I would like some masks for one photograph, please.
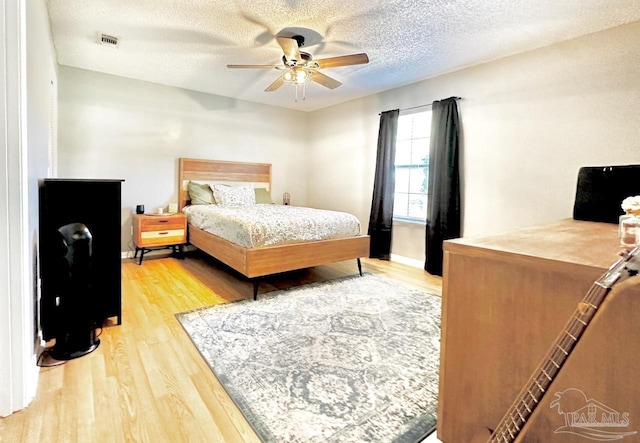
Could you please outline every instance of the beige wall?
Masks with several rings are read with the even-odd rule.
[[[59,67],[59,143],[58,162],[59,178],[107,178],[124,179],[122,190],[122,251],[131,250],[131,214],[137,204],[144,204],[147,210],[177,201],[177,176],[178,158],[185,157],[272,163],[272,195],[275,201],[281,201],[283,192],[289,192],[293,204],[306,204],[305,114],[273,107],[67,67]]]
[[[481,235],[571,217],[577,173],[580,166],[640,163],[640,45],[640,23],[636,23],[467,69],[312,113],[309,117],[309,163],[318,166],[309,171],[308,200],[310,205],[351,210],[363,220],[368,220],[379,118],[378,113],[390,109],[417,106],[451,96],[464,97],[459,103],[462,124],[463,232],[465,236]],[[424,229],[396,224],[392,253],[419,260],[424,260]]]

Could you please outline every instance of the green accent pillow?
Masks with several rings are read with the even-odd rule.
[[[256,204],[272,204],[274,203],[271,198],[269,193],[266,189],[262,188],[256,188],[254,189],[255,193],[255,200]]]
[[[202,184],[190,181],[188,184],[187,188],[191,202],[191,205],[204,205],[215,204],[212,190],[208,184]]]

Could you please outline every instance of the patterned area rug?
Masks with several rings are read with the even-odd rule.
[[[366,274],[264,294],[258,301],[249,300],[219,305],[175,315],[229,394],[262,440],[269,442],[418,442],[435,427],[438,377],[441,298],[397,281],[370,274]]]

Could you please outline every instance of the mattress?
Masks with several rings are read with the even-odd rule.
[[[248,248],[351,237],[360,235],[361,229],[359,221],[356,217],[348,213],[303,207],[272,204],[257,204],[239,207],[226,207],[215,205],[192,205],[183,209],[190,224],[207,232],[222,238],[237,245]]]

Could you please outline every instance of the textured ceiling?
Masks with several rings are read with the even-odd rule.
[[[250,0],[48,0],[55,49],[59,64],[298,110],[310,111],[411,83],[465,67],[559,42],[612,27],[640,20],[640,0]],[[370,64],[326,69],[322,72],[342,82],[339,88],[331,90],[314,83],[308,87],[305,101],[294,102],[294,87],[286,86],[269,93],[263,91],[280,73],[274,70],[230,70],[226,64],[280,64],[282,52],[274,37],[287,32],[300,33],[308,39],[304,49],[317,59],[363,52],[368,53]],[[100,44],[99,33],[117,36],[120,40],[117,48]]]

